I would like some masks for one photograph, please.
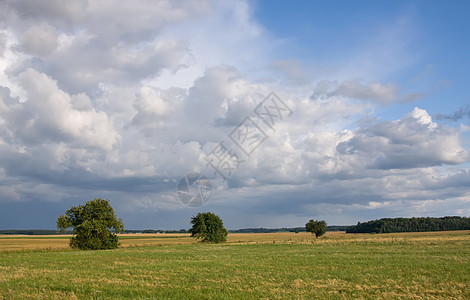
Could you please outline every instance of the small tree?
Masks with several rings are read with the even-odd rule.
[[[99,198],[87,202],[83,205],[77,207],[73,207],[60,216],[57,221],[57,226],[60,232],[65,232],[68,228],[72,227],[74,236],[70,239],[70,247],[84,250],[89,250],[112,249],[117,248],[119,244],[117,235],[114,233],[121,233],[124,229],[124,225],[121,219],[117,218],[108,200]]]
[[[216,243],[225,242],[227,237],[228,233],[227,229],[223,225],[222,220],[216,215],[210,212],[204,213],[198,213],[197,216],[191,218],[192,227],[189,231],[192,237],[199,239],[203,242],[211,242]]]
[[[327,229],[327,223],[324,221],[317,221],[312,219],[307,222],[306,225],[306,231],[309,232],[310,232],[316,236],[314,237],[319,237],[326,233]]]

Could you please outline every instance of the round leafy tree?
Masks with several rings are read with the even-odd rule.
[[[60,232],[65,232],[68,228],[72,227],[74,236],[70,239],[70,247],[85,250],[90,250],[113,249],[118,247],[118,236],[114,233],[121,233],[124,229],[124,225],[121,219],[117,218],[108,200],[99,198],[87,202],[83,205],[77,207],[73,207],[60,216],[57,221],[57,227]]]
[[[319,237],[326,233],[327,229],[327,223],[324,221],[317,221],[312,219],[307,222],[306,225],[306,231],[309,232],[310,232],[316,236],[314,237]]]
[[[228,233],[227,229],[223,225],[222,220],[216,215],[210,212],[204,213],[198,213],[196,217],[192,217],[191,221],[192,227],[189,231],[192,237],[199,239],[203,242],[211,242],[216,243],[225,242],[227,237]]]

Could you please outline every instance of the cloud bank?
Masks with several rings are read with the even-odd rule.
[[[1,228],[52,227],[60,210],[96,197],[109,197],[130,228],[171,228],[186,227],[191,215],[200,210],[212,210],[221,215],[230,228],[261,226],[302,226],[307,218],[318,217],[335,224],[351,224],[374,216],[438,214],[444,206],[449,214],[469,214],[468,170],[458,167],[468,161],[468,151],[462,143],[459,130],[435,122],[425,108],[416,107],[398,119],[390,121],[381,120],[373,114],[375,107],[401,101],[395,84],[376,81],[315,79],[297,60],[270,60],[268,46],[276,43],[254,19],[249,4],[242,2],[218,4],[210,1],[175,2],[171,1],[137,1],[126,3],[110,1],[64,1],[5,1],[1,3],[0,34],[0,184]],[[249,156],[238,149],[228,135],[247,117],[257,118],[254,109],[274,90],[293,113],[273,128],[263,127],[268,138]],[[177,182],[189,172],[205,172],[214,183],[212,197],[205,208],[187,208],[179,201],[176,191]],[[220,180],[207,165],[206,156],[222,141],[235,152],[242,162],[227,181]],[[258,78],[249,72],[254,66],[260,70]],[[464,111],[449,118],[460,118]]]

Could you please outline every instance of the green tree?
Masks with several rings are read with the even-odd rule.
[[[227,237],[228,233],[227,229],[223,225],[222,220],[216,215],[210,212],[204,213],[198,213],[197,216],[191,218],[192,227],[189,231],[192,237],[199,239],[203,242],[211,242],[216,243],[225,242]]]
[[[314,237],[319,237],[325,234],[327,230],[327,223],[324,221],[318,221],[311,219],[306,224],[306,231],[309,232],[310,232],[316,236]]]
[[[68,228],[72,227],[74,236],[70,239],[70,247],[85,250],[113,249],[119,247],[118,238],[116,234],[124,231],[124,225],[121,219],[117,218],[108,200],[99,198],[87,202],[83,205],[77,207],[73,207],[60,216],[57,221],[57,227],[60,232],[65,232]]]

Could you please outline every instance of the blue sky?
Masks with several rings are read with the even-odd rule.
[[[375,67],[379,69],[383,66],[384,71],[375,70],[376,79],[394,82],[409,91],[417,91],[428,94],[422,100],[432,113],[451,113],[469,102],[463,90],[469,80],[470,48],[470,40],[467,30],[469,23],[466,13],[470,6],[469,1],[454,1],[450,3],[439,1],[361,1],[357,2],[347,1],[292,1],[288,3],[283,1],[259,1],[255,8],[255,15],[263,26],[267,28],[277,39],[285,39],[286,42],[277,55],[281,57],[296,57],[307,65],[319,65],[336,66],[341,74],[341,64],[351,64],[353,60],[368,55]],[[367,72],[361,75],[361,70],[355,70],[358,77],[367,77]],[[443,97],[452,99],[452,101],[442,101]],[[450,81],[446,84],[439,81],[443,80]],[[388,116],[386,109],[383,117]],[[396,119],[400,114],[391,116]]]
[[[66,5],[59,1],[3,1],[0,8],[0,229],[54,228],[56,217],[70,207],[98,197],[108,198],[128,228],[188,229],[191,216],[202,211],[212,211],[221,216],[228,228],[301,226],[312,218],[325,220],[332,225],[345,225],[383,217],[416,216],[470,215],[470,102],[468,97],[470,38],[469,1],[184,1],[72,1]],[[192,173],[204,174],[211,183],[212,190],[202,206],[191,207],[183,204],[177,192],[179,180]],[[220,141],[240,160],[232,172],[223,178],[207,163]],[[252,124],[263,138],[252,152],[243,151],[234,135],[244,124]],[[270,127],[261,119],[260,109],[278,101],[288,114]],[[266,98],[273,91],[279,98]]]

